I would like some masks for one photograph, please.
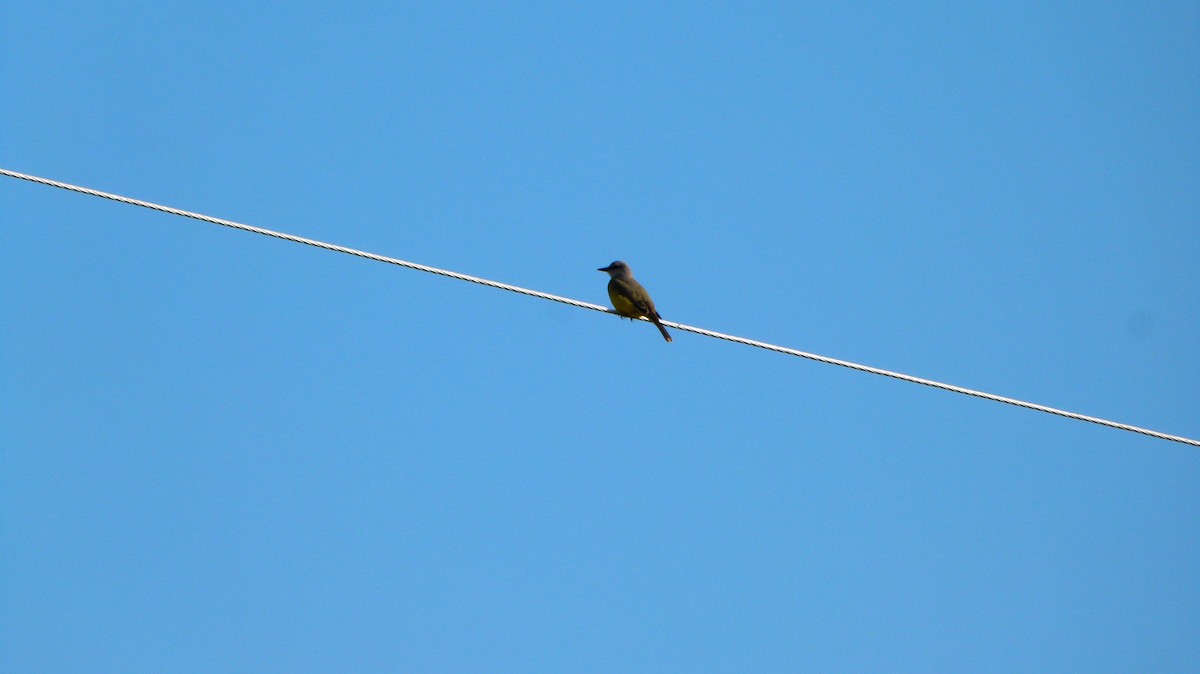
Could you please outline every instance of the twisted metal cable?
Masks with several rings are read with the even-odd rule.
[[[617,315],[614,311],[602,306],[507,284],[327,243],[183,210],[0,168],[0,174],[23,180],[228,227],[434,274],[582,308]],[[1200,440],[1165,433],[953,385],[749,339],[664,320],[663,324],[674,329],[754,347],[872,374],[1001,403],[1170,441],[1200,447]]]
[[[605,307],[485,279],[371,253],[333,244],[183,210],[35,176],[20,173],[0,168],[0,174],[36,183],[175,215],[311,246],[448,277],[584,308],[609,313],[614,313]]]

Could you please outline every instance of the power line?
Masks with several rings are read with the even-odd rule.
[[[587,309],[616,315],[614,311],[602,306],[419,264],[209,216],[12,171],[0,167],[0,174],[10,177],[184,217],[386,263]],[[1200,441],[1099,418],[913,376],[749,339],[664,320],[662,324],[675,329],[807,359],[997,402],[1166,440],[1200,447]]]

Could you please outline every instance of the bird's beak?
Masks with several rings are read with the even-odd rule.
[[[610,270],[609,266],[604,268],[598,268],[597,270],[599,271],[606,272]]]

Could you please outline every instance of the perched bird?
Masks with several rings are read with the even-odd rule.
[[[662,324],[659,313],[645,288],[634,279],[630,268],[624,261],[614,261],[608,266],[597,270],[609,273],[608,294],[615,310],[620,315],[631,318],[646,318],[653,322],[667,342],[671,342],[672,338]]]

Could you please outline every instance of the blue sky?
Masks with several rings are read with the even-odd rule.
[[[1200,662],[1200,452],[1193,448],[690,335],[665,345],[651,326],[3,178],[0,211],[0,670],[29,672],[244,671],[1197,671]],[[1200,438],[1200,10],[1195,3],[782,4],[385,4],[107,3],[46,3],[8,3],[0,13],[0,166],[592,302],[605,303],[603,264],[629,261],[665,318],[1173,433]]]

